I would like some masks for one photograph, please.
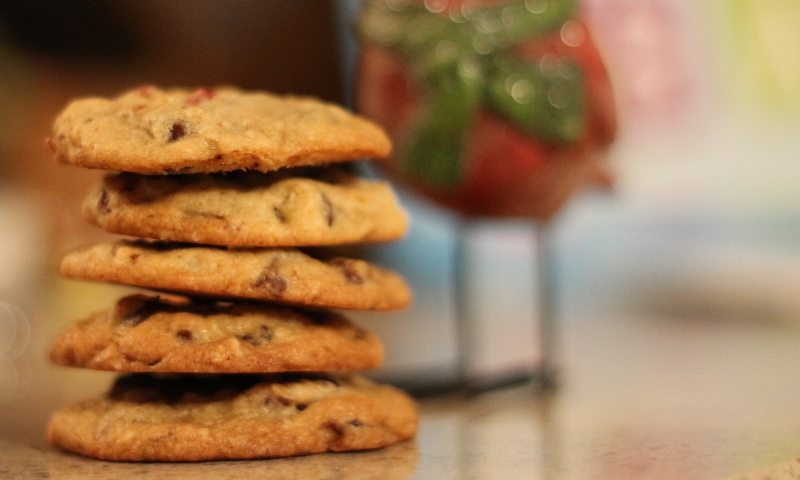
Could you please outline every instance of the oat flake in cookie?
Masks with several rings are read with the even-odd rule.
[[[300,371],[353,371],[377,368],[383,360],[383,348],[377,336],[356,326],[340,314],[326,310],[302,310],[244,302],[235,303],[180,299],[168,300],[153,296],[137,294],[122,298],[113,309],[90,316],[67,327],[53,343],[49,357],[54,363],[67,366],[126,372],[221,373],[254,373]]]
[[[384,158],[390,153],[391,144],[384,132],[372,123],[337,106],[314,98],[278,95],[227,88],[212,90],[161,89],[154,87],[143,87],[114,98],[86,98],[72,101],[56,120],[48,144],[60,162],[81,167],[154,174],[233,171],[242,169],[270,171],[283,167],[324,164],[366,158]]]
[[[417,430],[417,410],[413,400],[404,393],[390,386],[380,385],[358,376],[288,375],[151,376],[146,373],[120,377],[107,397],[84,401],[57,411],[52,417],[47,433],[50,443],[66,450],[105,460],[136,461],[189,461],[281,457],[333,451],[351,451],[377,448],[413,437]]]

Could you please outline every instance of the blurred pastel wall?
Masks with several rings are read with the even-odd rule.
[[[590,287],[591,278],[602,270],[606,289],[590,288],[598,296],[658,308],[677,309],[712,315],[730,315],[796,322],[800,313],[800,294],[796,290],[800,264],[800,100],[800,4],[791,0],[694,2],[679,0],[589,0],[585,3],[615,81],[621,118],[621,134],[612,153],[619,177],[616,194],[606,202],[579,201],[564,217],[564,249],[585,261],[570,260],[574,281]],[[596,269],[579,275],[577,269]]]

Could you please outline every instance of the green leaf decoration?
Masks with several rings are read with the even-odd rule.
[[[423,6],[402,0],[368,0],[357,25],[362,40],[396,51],[406,58],[414,81],[421,86],[425,96],[425,103],[407,142],[398,149],[401,167],[405,173],[433,187],[450,188],[457,186],[463,177],[463,149],[477,109],[485,107],[509,120],[533,137],[552,142],[574,142],[580,138],[584,121],[583,73],[577,63],[547,55],[532,63],[514,58],[508,50],[516,45],[552,32],[574,17],[577,9],[576,0],[529,0],[490,7],[462,9],[457,12],[432,12]]]

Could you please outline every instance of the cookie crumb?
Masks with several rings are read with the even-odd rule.
[[[323,193],[322,195],[323,207],[323,212],[326,222],[329,227],[332,227],[335,219],[334,212],[334,208],[332,203],[328,196]]]

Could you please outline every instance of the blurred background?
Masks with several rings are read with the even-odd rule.
[[[758,322],[794,329],[800,321],[800,31],[800,3],[794,0],[582,0],[581,7],[612,77],[620,122],[619,136],[608,155],[617,179],[613,191],[578,193],[552,223],[559,322],[572,326],[627,318],[685,316],[715,323]],[[30,435],[30,425],[42,425],[53,406],[105,389],[112,375],[49,367],[46,357],[49,341],[67,322],[114,303],[121,288],[62,280],[55,273],[64,250],[100,239],[104,234],[82,223],[77,213],[81,199],[100,173],[55,165],[43,144],[55,116],[74,96],[113,95],[143,84],[192,87],[231,84],[244,88],[313,95],[350,106],[356,47],[351,20],[360,7],[359,1],[260,0],[122,0],[26,1],[0,0],[0,361],[0,411],[20,414],[0,416],[0,435]],[[416,291],[414,307],[401,313],[352,315],[377,333],[387,345],[387,366],[375,375],[397,381],[447,382],[456,372],[456,343],[452,269],[455,220],[451,213],[399,188],[414,221],[405,241],[372,249],[369,255],[406,275]],[[480,272],[472,288],[483,340],[477,352],[486,372],[529,366],[536,358],[533,293],[534,228],[530,222],[486,220],[469,237],[470,268]],[[24,426],[16,418],[31,419]]]

